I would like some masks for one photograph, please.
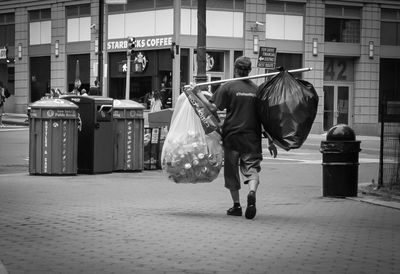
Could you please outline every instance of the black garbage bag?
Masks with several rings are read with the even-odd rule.
[[[312,84],[303,80],[297,79],[290,73],[286,71],[282,71],[269,81],[259,86],[257,93],[257,110],[264,128],[276,144],[283,149],[287,151],[291,149],[300,148],[306,139],[310,131],[316,116],[319,98]]]

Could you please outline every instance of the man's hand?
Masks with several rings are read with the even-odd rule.
[[[272,158],[276,158],[277,154],[278,154],[277,149],[273,142],[269,140],[269,142],[268,149],[271,155],[272,156],[274,157]]]

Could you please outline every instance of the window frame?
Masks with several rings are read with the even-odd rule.
[[[66,19],[70,19],[84,17],[90,17],[91,15],[91,7],[90,2],[89,4],[71,5],[65,7],[65,17]],[[78,9],[77,10],[77,14],[72,15],[68,15],[68,10],[74,8]],[[89,13],[83,13],[81,10],[85,8],[88,8]]]
[[[306,6],[305,3],[301,2],[294,2],[286,1],[288,2],[281,1],[283,2],[279,2],[272,0],[266,0],[266,14],[275,14],[294,15],[300,15],[304,17],[305,17],[306,10]],[[268,10],[268,4],[278,5],[282,5],[283,10],[280,11],[276,10]],[[288,6],[291,6],[289,5],[297,6],[301,7],[301,12],[292,11],[288,11]]]
[[[361,7],[355,6],[348,6],[336,5],[326,4],[325,6],[324,29],[324,42],[345,43],[359,44],[361,41],[361,31],[362,25],[361,27],[362,12]],[[358,33],[357,42],[346,42],[342,41],[344,40],[343,26],[346,22],[351,20],[355,20],[358,21],[359,28],[358,29]],[[327,40],[327,35],[326,37],[327,31],[327,24],[326,20],[328,19],[339,20],[340,22],[340,26],[338,26],[340,29],[339,37],[339,41],[333,41]],[[351,9],[355,10],[356,8],[359,12],[359,15],[352,15],[346,14],[346,10],[350,11]],[[333,8],[340,9],[340,14],[334,14],[329,12],[329,7]]]
[[[153,0],[153,7],[151,8],[129,9],[127,8],[129,4],[125,4],[111,5],[109,7],[108,14],[130,13],[133,12],[150,11],[154,10],[169,9],[174,8],[173,2],[172,0],[172,5],[167,5],[163,6],[157,5],[157,0]],[[233,8],[221,7],[222,8],[216,7],[211,7],[206,3],[206,10],[212,10],[241,12],[245,12],[245,0],[231,0]],[[181,4],[181,8],[192,9],[197,9],[197,0],[187,0]]]
[[[391,9],[382,8],[381,11],[380,31],[380,41],[381,45],[390,46],[400,46],[400,9],[393,10]],[[394,44],[389,44],[383,43],[382,28],[383,23],[390,24],[395,24],[396,30],[394,33],[397,36],[394,38],[395,42]],[[396,13],[395,18],[384,18],[383,13],[386,11],[390,12],[391,11]],[[393,33],[392,31],[390,32]]]
[[[49,8],[44,8],[46,9],[29,10],[28,15],[28,22],[30,23],[34,22],[47,21],[51,21],[51,9]],[[38,13],[38,18],[33,18],[32,20],[31,16],[35,13]],[[45,18],[44,13],[47,13],[47,11],[50,16]]]

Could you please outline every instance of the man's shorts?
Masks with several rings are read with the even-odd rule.
[[[261,169],[260,164],[263,158],[261,153],[242,153],[232,150],[225,148],[224,151],[224,171],[225,187],[231,190],[239,190],[241,187],[239,171],[239,166],[241,174],[244,178],[244,184],[247,184],[249,180],[259,181],[259,173]]]

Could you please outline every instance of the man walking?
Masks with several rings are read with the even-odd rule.
[[[233,206],[227,210],[227,215],[238,216],[242,216],[242,209],[240,203],[239,191],[241,187],[239,172],[243,175],[244,183],[248,185],[249,189],[247,197],[247,207],[245,213],[246,219],[253,219],[256,214],[256,194],[259,183],[259,173],[261,169],[260,164],[263,158],[261,143],[262,126],[255,107],[257,86],[250,80],[235,80],[224,84],[216,91],[210,101],[220,110],[226,109],[226,117],[222,127],[222,133],[224,152],[224,171],[225,187],[229,189],[233,202]],[[235,60],[234,69],[234,78],[248,76],[251,69],[251,63],[250,58],[241,56]],[[276,157],[277,151],[275,146],[270,142],[269,150],[272,156]]]

